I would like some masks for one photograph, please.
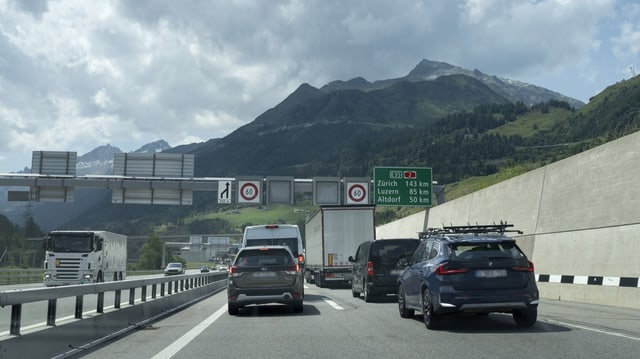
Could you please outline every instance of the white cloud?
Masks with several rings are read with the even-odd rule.
[[[584,100],[595,91],[617,81],[619,73],[606,70],[623,66],[612,58],[614,53],[625,66],[638,54],[638,6],[631,1],[593,0],[570,1],[566,0],[459,0],[362,0],[218,1],[102,1],[60,0],[36,3],[13,0],[0,0],[0,127],[7,129],[0,134],[0,173],[24,167],[24,155],[41,148],[75,151],[81,154],[108,142],[128,151],[161,138],[174,145],[222,137],[276,105],[303,82],[319,87],[333,80],[346,80],[360,75],[372,81],[406,75],[423,57],[532,83]]]

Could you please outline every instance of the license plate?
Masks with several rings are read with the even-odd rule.
[[[498,269],[494,270],[476,270],[475,275],[476,277],[481,278],[494,278],[503,277],[507,276],[507,273],[505,269]]]
[[[255,277],[265,278],[270,277],[275,277],[275,273],[273,272],[256,272],[252,275]]]

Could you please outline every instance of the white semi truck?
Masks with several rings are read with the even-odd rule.
[[[95,283],[110,281],[122,280],[126,278],[127,252],[127,236],[105,231],[81,230],[58,230],[50,232],[45,239],[44,284],[48,286]]]
[[[351,270],[352,264],[348,261],[349,255],[354,255],[359,245],[363,242],[375,239],[375,206],[324,206],[307,221],[305,226],[306,256],[305,277],[309,283],[314,283],[321,288],[330,284],[334,285],[351,283]]]

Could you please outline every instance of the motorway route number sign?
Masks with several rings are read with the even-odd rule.
[[[381,206],[431,206],[432,202],[432,172],[431,168],[421,167],[405,168],[407,167],[374,167],[374,204]]]

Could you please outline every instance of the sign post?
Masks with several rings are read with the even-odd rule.
[[[431,168],[423,167],[374,167],[374,203],[379,206],[432,206],[432,172]]]

